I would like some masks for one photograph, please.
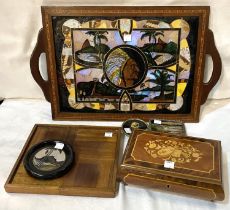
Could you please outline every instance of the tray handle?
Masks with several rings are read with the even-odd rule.
[[[212,74],[210,79],[207,83],[203,83],[202,90],[201,105],[204,104],[211,90],[216,84],[218,81],[220,77],[222,69],[222,64],[220,55],[215,45],[214,37],[213,33],[209,28],[207,35],[206,50],[206,54],[210,55],[212,59],[213,63],[213,69]]]
[[[39,59],[41,54],[44,53],[45,53],[44,34],[44,30],[42,27],[39,32],[37,42],[35,47],[33,51],[30,59],[30,63],[31,73],[34,79],[38,84],[42,90],[46,100],[50,102],[50,95],[49,80],[47,81],[42,78],[39,68]]]

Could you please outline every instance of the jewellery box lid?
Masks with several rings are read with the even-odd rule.
[[[121,165],[120,172],[128,172],[146,174],[159,174],[172,177],[215,184],[221,184],[221,145],[220,141],[183,136],[140,130],[136,129],[132,134],[129,139]]]

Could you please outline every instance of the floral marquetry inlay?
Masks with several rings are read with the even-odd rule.
[[[164,140],[158,139],[160,140],[156,140],[152,141],[150,140],[145,144],[144,149],[152,158],[160,158],[164,160],[168,160],[172,161],[176,163],[184,163],[197,162],[201,159],[203,155],[199,150],[188,143],[179,142],[174,140]]]
[[[169,135],[161,133],[156,134],[154,133],[145,131],[144,133],[141,133],[135,137],[135,141],[132,148],[130,152],[130,160],[128,157],[127,161],[134,161],[138,166],[145,167],[151,165],[151,168],[157,169],[161,169],[164,164],[165,160],[171,161],[175,163],[174,171],[181,170],[181,169],[195,172],[204,173],[202,172],[209,173],[215,169],[215,162],[218,162],[219,160],[215,158],[214,146],[212,143],[201,140],[200,141],[195,138],[192,138],[183,136]]]

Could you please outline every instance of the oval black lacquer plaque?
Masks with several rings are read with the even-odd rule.
[[[25,168],[28,173],[29,174],[34,177],[40,179],[51,179],[59,177],[63,175],[69,171],[72,165],[74,158],[74,153],[71,146],[67,144],[62,141],[56,140],[48,140],[35,145],[30,148],[25,157],[23,162]]]

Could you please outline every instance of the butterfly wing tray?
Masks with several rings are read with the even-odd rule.
[[[104,127],[82,126],[58,125],[43,125],[39,124],[35,125],[20,155],[5,184],[5,190],[8,192],[45,194],[72,195],[107,197],[114,197],[119,189],[116,181],[116,175],[118,164],[118,159],[120,147],[120,129],[115,127]],[[49,139],[62,140],[72,146],[75,153],[75,157],[74,164],[70,171],[62,177],[51,180],[39,180],[28,175],[23,165],[23,158],[31,146],[45,140],[51,140]],[[108,132],[113,136],[105,137],[105,132]]]
[[[30,63],[32,75],[42,89],[47,100],[51,102],[53,119],[58,120],[126,120],[130,118],[140,118],[146,121],[153,117],[164,119],[176,119],[184,121],[199,121],[200,106],[205,102],[210,91],[219,79],[221,71],[221,60],[215,45],[212,31],[208,29],[209,7],[102,7],[51,7],[42,7],[43,28],[39,34],[37,44],[32,54]],[[211,55],[213,62],[213,68],[212,75],[207,83],[203,83],[204,67],[206,54]],[[39,70],[39,58],[42,53],[46,54],[48,74],[48,80],[44,80]]]
[[[221,146],[220,141],[204,139],[159,133],[149,131],[135,130],[129,140],[119,172],[120,179],[126,184],[131,184],[138,185],[142,187],[147,187],[164,190],[171,192],[180,193],[208,200],[224,200],[224,193],[222,185],[221,162]],[[165,165],[167,160],[170,165]],[[171,165],[173,162],[174,166]]]

